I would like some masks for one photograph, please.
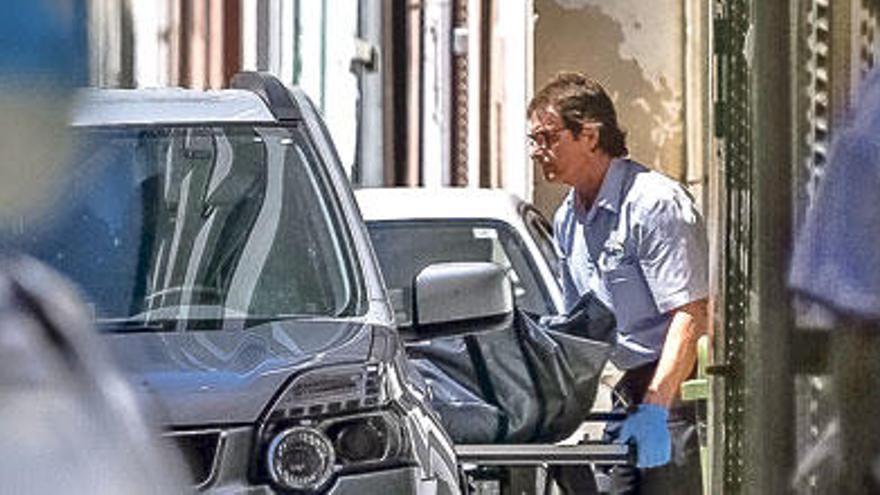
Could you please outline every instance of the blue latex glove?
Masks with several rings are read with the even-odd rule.
[[[667,464],[671,458],[671,440],[667,424],[668,412],[664,407],[653,404],[640,404],[634,412],[630,413],[620,426],[619,433],[616,439],[617,443],[626,443],[630,441],[635,444],[637,451],[637,467],[642,468],[658,467]]]

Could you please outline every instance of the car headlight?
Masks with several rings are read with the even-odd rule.
[[[316,369],[303,373],[292,381],[273,406],[271,413],[270,420],[289,418],[312,418],[319,416],[366,409],[387,404],[388,396],[385,384],[389,369],[375,363],[367,365],[347,365]]]
[[[336,431],[334,447],[340,458],[350,463],[381,459],[386,453],[388,446],[388,434],[386,424],[374,416],[356,421],[352,421],[342,424]]]
[[[258,433],[264,461],[256,468],[270,478],[276,487],[286,491],[303,492],[318,491],[338,475],[410,464],[414,462],[408,423],[396,399],[401,394],[395,368],[386,364],[369,363],[360,365],[344,365],[313,369],[299,374],[281,393],[263,419]]]
[[[285,488],[293,490],[311,491],[320,489],[332,476],[335,462],[335,453],[333,445],[322,431],[309,427],[292,427],[281,432],[269,443],[268,462],[269,473],[275,483]]]

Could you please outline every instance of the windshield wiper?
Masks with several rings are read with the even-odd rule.
[[[109,320],[99,321],[95,322],[100,331],[114,333],[137,333],[171,331],[176,331],[178,327],[179,321],[175,320],[156,320],[152,321],[134,320],[121,320],[115,321]]]
[[[224,318],[180,319],[130,320],[123,319],[117,320],[98,320],[96,324],[100,331],[111,333],[175,332],[180,331],[215,330],[242,330],[274,322],[296,321],[316,318],[312,315],[288,315],[237,317]]]

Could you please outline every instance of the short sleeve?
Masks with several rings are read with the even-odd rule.
[[[637,224],[637,253],[639,264],[659,312],[664,313],[708,296],[708,245],[704,221],[689,196],[682,191],[677,191],[670,197],[659,199],[643,212]]]

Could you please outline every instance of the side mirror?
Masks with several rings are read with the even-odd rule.
[[[483,262],[455,262],[432,264],[423,269],[415,278],[414,287],[413,329],[420,339],[476,331],[487,326],[493,327],[499,324],[509,324],[513,315],[514,303],[512,287],[505,269],[495,263]]]

